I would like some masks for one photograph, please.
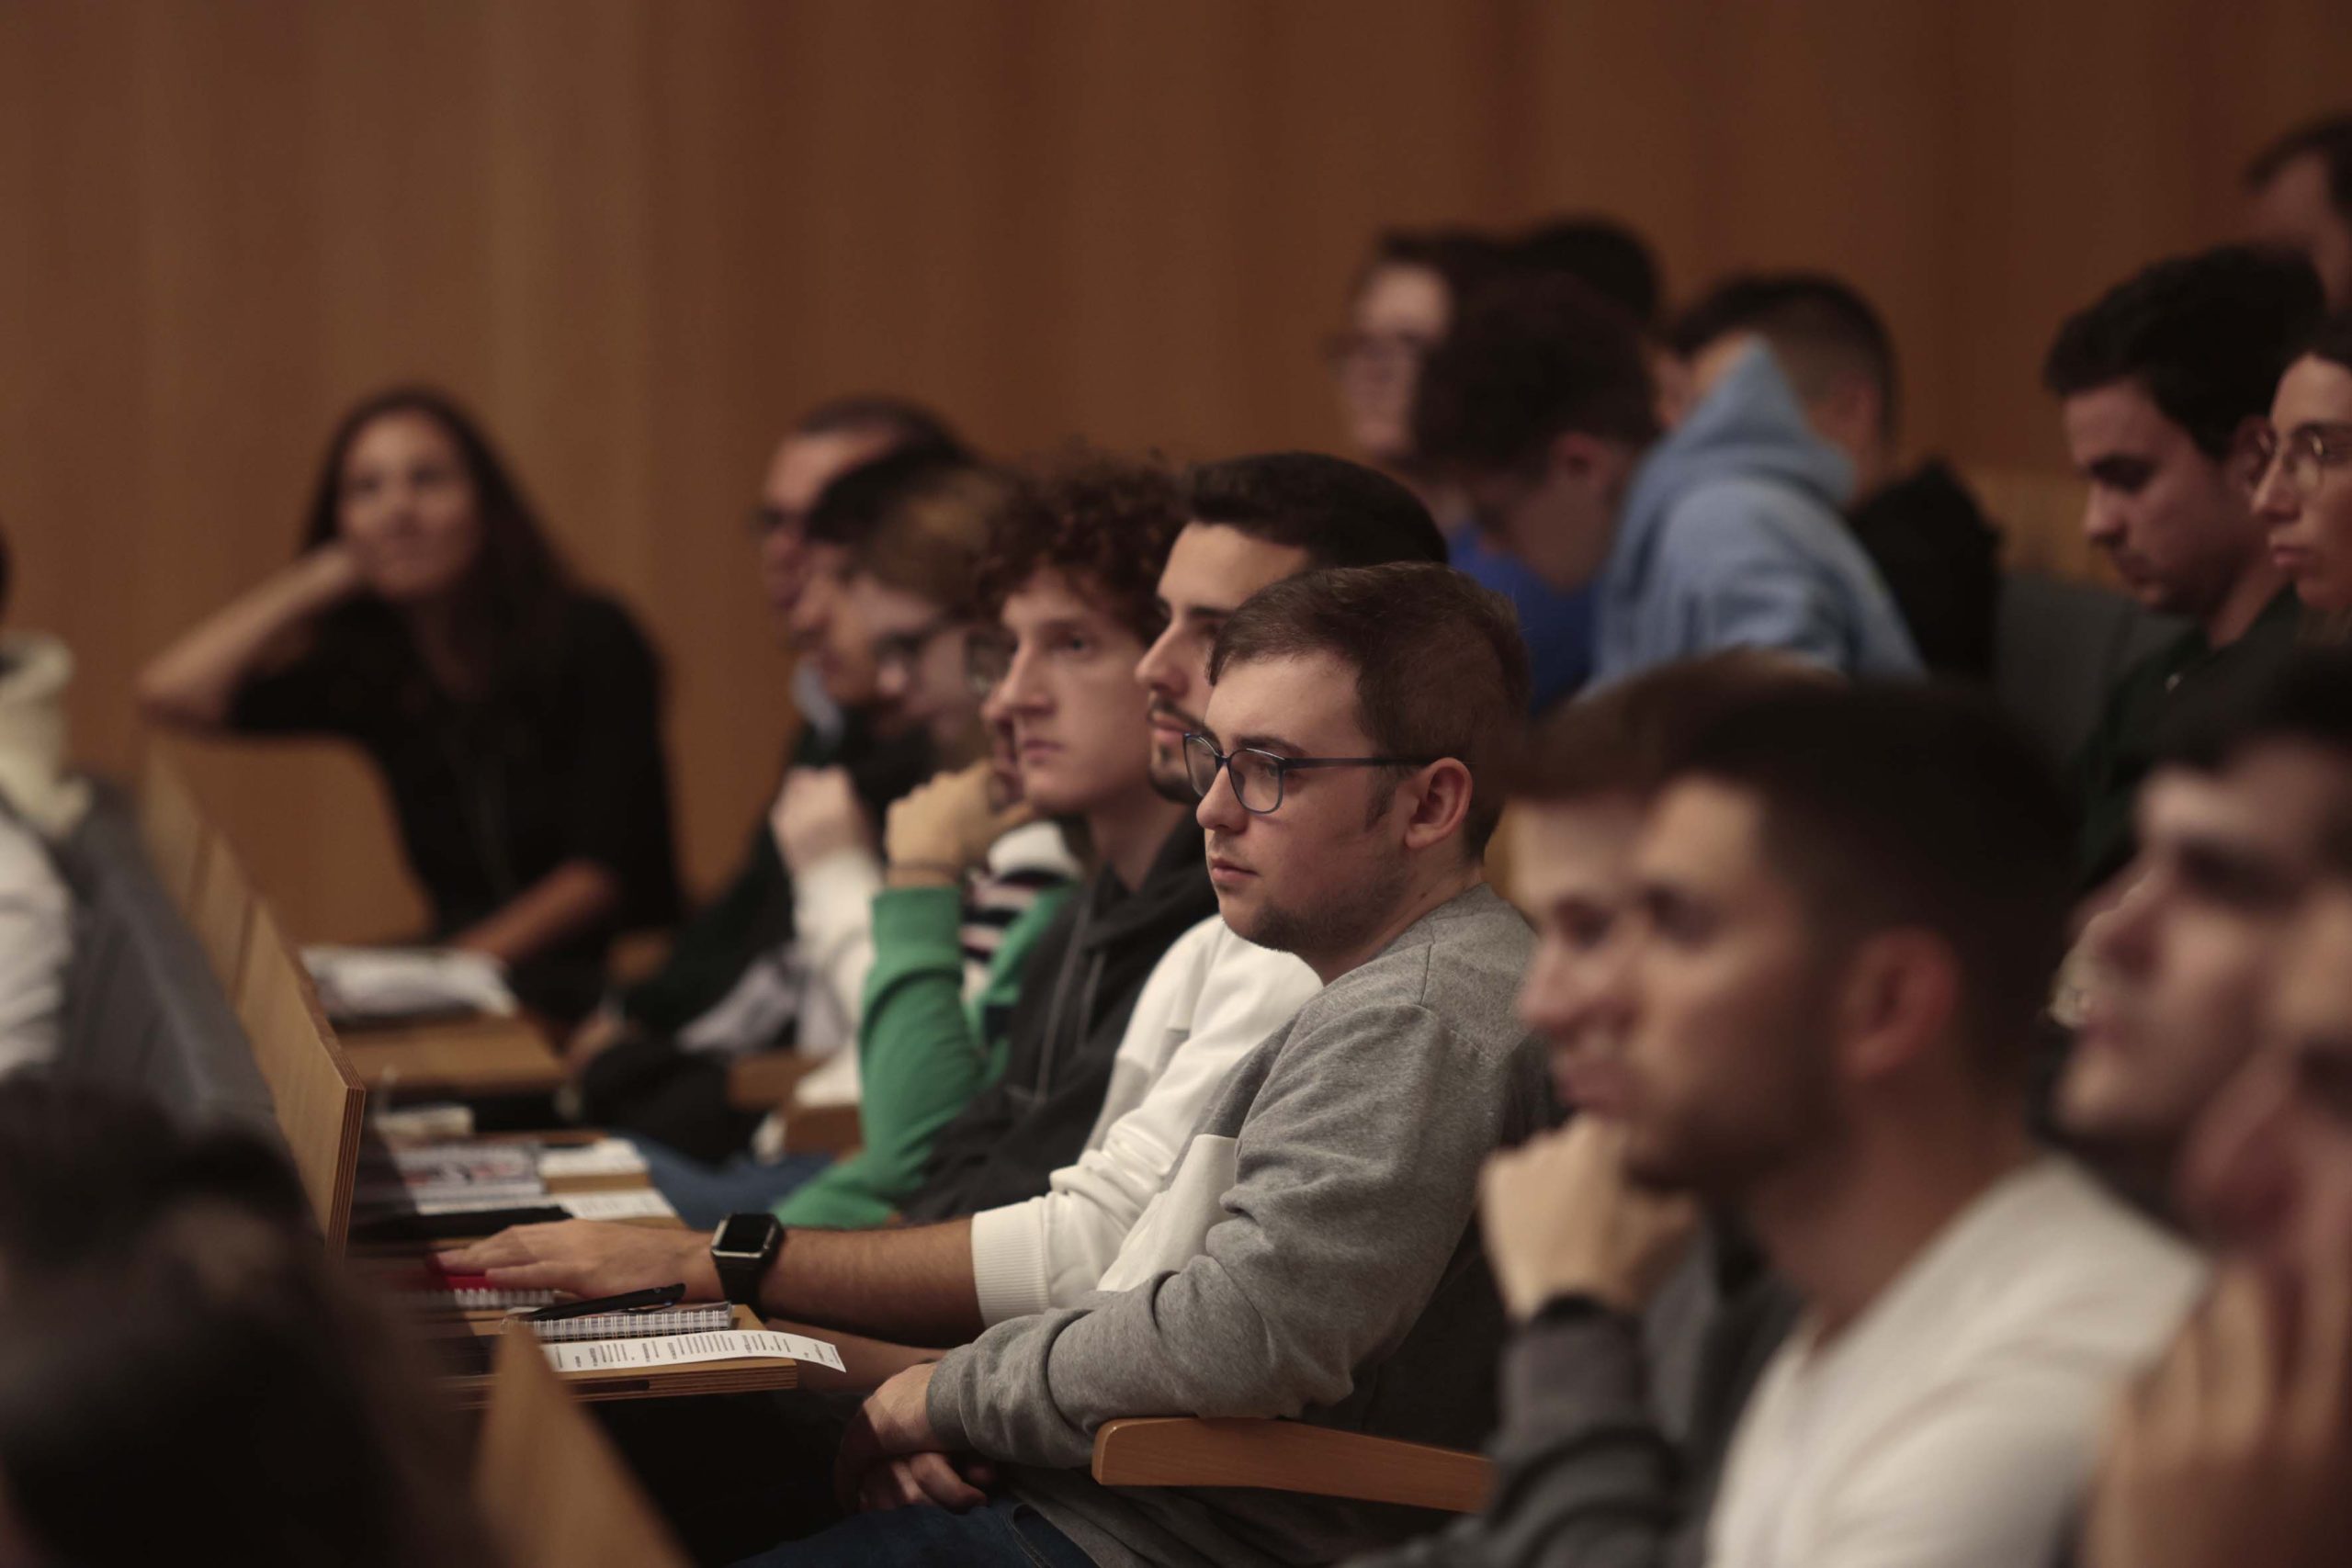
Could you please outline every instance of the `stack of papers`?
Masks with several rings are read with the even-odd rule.
[[[447,949],[311,945],[301,952],[330,1020],[340,1024],[488,1013],[511,1016],[518,1006],[497,961],[480,953]]]

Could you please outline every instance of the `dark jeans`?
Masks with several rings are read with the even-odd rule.
[[[775,1163],[760,1163],[745,1153],[733,1156],[722,1166],[710,1166],[641,1134],[624,1131],[618,1134],[636,1145],[648,1162],[650,1180],[691,1228],[711,1229],[730,1213],[766,1211],[831,1163],[829,1154],[789,1155]]]
[[[962,1515],[923,1506],[858,1515],[808,1540],[786,1542],[739,1564],[735,1568],[1093,1568],[1092,1560],[1028,1505],[1001,1496]]]

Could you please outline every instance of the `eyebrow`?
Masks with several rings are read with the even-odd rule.
[[[1302,750],[1295,743],[1277,736],[1256,734],[1246,734],[1234,738],[1229,750],[1257,750],[1281,753],[1285,752],[1296,754]],[[1220,750],[1228,750],[1221,742]]]
[[[2232,897],[2276,906],[2290,901],[2301,888],[2293,871],[2258,851],[2214,832],[2183,832],[2175,852],[2182,867],[2195,881]]]

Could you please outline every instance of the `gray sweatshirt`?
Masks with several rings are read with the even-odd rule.
[[[930,1390],[928,1417],[948,1449],[975,1450],[1009,1465],[1009,1485],[1106,1568],[1135,1564],[1286,1564],[1325,1562],[1427,1530],[1441,1521],[1428,1513],[1256,1489],[1103,1488],[1087,1475],[1095,1429],[1115,1416],[1276,1416],[1458,1448],[1476,1447],[1490,1431],[1502,1316],[1473,1224],[1479,1168],[1489,1152],[1544,1125],[1551,1106],[1540,1044],[1517,1024],[1513,1000],[1533,942],[1521,916],[1483,885],[1435,909],[1371,961],[1332,982],[1236,1067],[1194,1128],[1165,1190],[1137,1226],[1138,1242],[1168,1261],[1126,1288],[1100,1291],[1078,1305],[1003,1322],[940,1362]],[[1218,1178],[1213,1204],[1187,1198]],[[1135,1271],[1125,1253],[1105,1281]],[[1180,1257],[1170,1245],[1190,1231],[1197,1236]]]

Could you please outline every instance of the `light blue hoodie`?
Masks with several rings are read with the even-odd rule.
[[[1651,450],[1633,477],[1608,559],[1599,576],[1593,685],[1622,680],[1654,666],[1737,646],[1777,649],[1859,677],[1917,676],[1923,669],[1914,643],[1885,585],[1839,515],[1853,483],[1849,460],[1812,434],[1792,390],[1770,354],[1761,345],[1750,348],[1682,423]]]

